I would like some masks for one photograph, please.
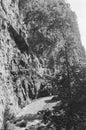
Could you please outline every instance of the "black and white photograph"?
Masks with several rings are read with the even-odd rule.
[[[86,0],[0,0],[0,130],[86,130]]]

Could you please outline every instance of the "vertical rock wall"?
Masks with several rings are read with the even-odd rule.
[[[3,117],[5,110],[6,112],[6,107],[10,109],[10,113],[15,114],[20,110],[20,107],[23,107],[31,102],[32,99],[38,98],[41,96],[47,96],[50,94],[57,94],[58,88],[58,84],[57,80],[61,78],[62,71],[65,72],[61,67],[63,67],[64,58],[62,54],[59,53],[62,48],[64,51],[64,46],[65,40],[62,34],[63,34],[64,30],[61,29],[65,28],[65,33],[67,33],[68,41],[72,46],[73,42],[75,47],[72,51],[73,56],[70,56],[69,60],[70,59],[74,57],[75,57],[76,63],[77,62],[79,62],[76,59],[81,59],[84,61],[85,57],[84,52],[79,36],[78,31],[74,31],[74,29],[77,30],[76,20],[74,12],[71,11],[69,7],[64,1],[65,0],[56,0],[53,2],[53,0],[31,0],[33,1],[27,0],[0,0],[0,129],[2,128],[3,122]],[[53,3],[57,2],[57,4]]]
[[[13,15],[10,14],[14,14],[9,9],[9,7],[8,7],[11,1],[7,0],[9,1],[1,1],[0,6],[0,128],[1,130],[3,123],[3,121],[4,117],[3,119],[4,112],[7,106],[9,106],[9,107],[11,111],[11,112],[16,113],[16,112],[18,109],[18,102],[16,96],[14,92],[12,79],[10,73],[11,66],[11,62],[15,53],[15,49],[14,48],[15,44],[13,40],[11,38],[7,29],[7,25],[8,21],[12,22],[13,18]],[[16,21],[12,23],[14,24],[15,26]],[[9,15],[7,11],[11,12],[10,13]],[[15,107],[14,108],[14,109],[11,108]],[[6,6],[6,11],[5,9]]]
[[[0,129],[2,129],[4,117],[4,114],[7,109],[9,109],[9,111],[8,115],[9,117],[9,113],[14,115],[21,109],[19,108],[30,102],[30,100],[28,94],[28,81],[25,74],[24,75],[25,67],[22,65],[24,64],[28,65],[27,58],[29,57],[24,52],[22,53],[19,49],[16,43],[16,41],[21,44],[20,47],[22,46],[21,39],[19,32],[23,27],[23,31],[25,31],[25,27],[23,26],[22,21],[19,15],[18,4],[18,0],[1,0],[0,3]],[[10,26],[12,28],[11,31],[9,30]],[[27,93],[26,94],[24,90],[26,90]],[[26,87],[22,87],[22,85],[24,86]],[[25,42],[25,40],[22,41]],[[21,71],[20,69],[21,67]]]

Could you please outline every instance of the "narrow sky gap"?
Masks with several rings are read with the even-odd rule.
[[[86,51],[86,0],[67,0],[68,4],[69,3],[72,10],[75,11],[76,15],[77,15],[77,19],[79,27],[79,29],[81,37],[82,44],[84,47]]]

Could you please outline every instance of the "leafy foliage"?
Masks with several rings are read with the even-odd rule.
[[[27,26],[28,36],[27,40],[30,48],[29,49],[29,54],[31,55],[35,55],[37,58],[40,64],[44,69],[43,73],[44,85],[41,84],[39,93],[38,95],[43,92],[45,88],[49,89],[50,94],[58,94],[59,98],[62,102],[62,106],[58,111],[58,107],[52,112],[46,112],[45,110],[43,117],[44,122],[46,122],[47,126],[48,127],[52,125],[52,123],[55,127],[55,128],[60,130],[60,129],[64,128],[67,130],[72,130],[70,129],[78,130],[82,126],[78,126],[83,123],[84,117],[86,113],[83,109],[85,108],[85,100],[86,90],[85,86],[86,82],[85,76],[86,68],[85,64],[86,62],[85,57],[85,52],[81,44],[80,36],[76,19],[76,17],[75,13],[71,11],[69,6],[63,1],[51,1],[53,0],[47,1],[37,1],[31,0],[33,1],[28,1],[25,3],[25,7],[21,6],[21,11],[23,14],[23,18],[24,22]],[[50,113],[50,115],[46,115]],[[60,112],[63,111],[63,113]]]
[[[74,97],[78,97],[81,98],[83,93],[85,99],[85,88],[86,81],[85,77],[86,67],[85,62],[86,64],[86,59],[85,52],[81,44],[80,36],[79,32],[75,13],[70,9],[69,5],[62,0],[58,0],[56,1],[51,0],[41,1],[36,0],[29,1],[31,0],[26,0],[24,1],[20,0],[19,3],[20,14],[27,29],[27,42],[29,47],[28,52],[28,61],[26,64],[21,60],[20,59],[19,68],[19,72],[16,74],[21,76],[21,73],[25,78],[24,82],[21,80],[23,83],[22,87],[25,93],[26,89],[26,88],[30,88],[31,93],[28,94],[31,99],[36,98],[38,98],[42,96],[53,95],[57,94],[59,95],[59,99],[66,101],[67,101],[68,107],[70,107],[69,102],[70,101],[74,100]],[[23,85],[25,80],[29,81],[28,82],[27,85]],[[46,95],[44,93],[46,90]],[[27,94],[22,94],[25,95]],[[26,96],[25,99],[26,101]]]

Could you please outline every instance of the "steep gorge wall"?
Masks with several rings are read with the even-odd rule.
[[[0,4],[0,129],[2,129],[4,117],[4,112],[8,109],[9,109],[9,113],[8,114],[10,113],[15,115],[19,110],[20,112],[20,108],[26,105],[31,102],[31,100],[30,98],[34,97],[34,87],[33,80],[31,76],[31,72],[34,71],[34,67],[31,67],[32,61],[31,57],[27,54],[28,47],[26,43],[26,38],[28,37],[24,35],[26,35],[26,26],[23,24],[21,19],[19,15],[18,5],[18,1],[12,1],[6,0],[4,1],[2,0]],[[20,31],[22,30],[22,34],[21,34],[20,36]],[[30,89],[31,85],[32,87],[32,92]],[[23,37],[21,36],[21,35],[23,35]],[[39,83],[41,82],[39,81],[38,81]],[[32,84],[31,82],[32,80]]]
[[[14,65],[12,68],[12,62],[15,55],[19,52],[14,41],[13,40],[10,36],[9,32],[8,31],[8,23],[12,23],[12,26],[16,27],[17,25],[17,20],[16,15],[18,15],[17,4],[13,5],[13,8],[11,8],[11,1],[7,0],[9,1],[4,1],[2,0],[0,4],[0,130],[2,127],[4,117],[3,119],[3,117],[5,110],[5,109],[9,108],[10,109],[10,113],[16,113],[18,110],[19,109],[18,104],[18,99],[14,90],[14,85],[11,75],[11,70],[15,70],[16,72],[16,69]]]
[[[0,129],[1,129],[3,122],[4,117],[3,119],[3,117],[5,109],[6,109],[7,105],[9,105],[11,109],[11,106],[15,106],[13,107],[16,108],[13,110],[15,113],[15,109],[16,109],[18,108],[17,99],[15,94],[14,93],[13,85],[11,76],[10,75],[11,60],[13,59],[14,52],[14,48],[15,44],[12,39],[11,39],[7,29],[7,21],[6,19],[7,17],[3,9],[1,3],[0,6]]]
[[[38,98],[38,91],[41,87],[47,89],[49,89],[50,94],[57,94],[57,89],[53,92],[51,91],[53,86],[52,87],[51,81],[55,76],[58,73],[60,73],[61,69],[58,58],[59,60],[60,58],[58,54],[62,47],[63,49],[64,42],[64,38],[62,34],[58,28],[62,28],[64,22],[66,27],[66,25],[70,26],[70,29],[66,30],[65,33],[69,34],[70,38],[72,35],[75,45],[75,51],[74,56],[77,57],[77,63],[80,60],[84,62],[85,57],[83,49],[81,42],[79,38],[79,34],[76,31],[75,27],[77,28],[74,12],[71,12],[71,11],[64,1],[57,0],[57,4],[55,8],[52,8],[56,5],[51,4],[54,2],[51,0],[50,2],[47,0],[45,2],[41,0],[40,1],[36,1],[32,0],[32,2],[29,0],[1,0],[0,7],[0,129],[2,126],[3,122],[3,118],[4,112],[7,106],[10,110],[10,112],[16,114],[16,113],[21,110],[19,109],[30,103],[32,99]],[[54,16],[53,11],[53,9],[56,13],[56,16]],[[57,21],[54,21],[54,20],[57,15]],[[65,7],[63,10],[63,6]],[[65,19],[67,19],[66,23]],[[45,94],[48,95],[48,93]],[[72,18],[71,16],[72,13]],[[75,24],[74,22],[75,19]]]

